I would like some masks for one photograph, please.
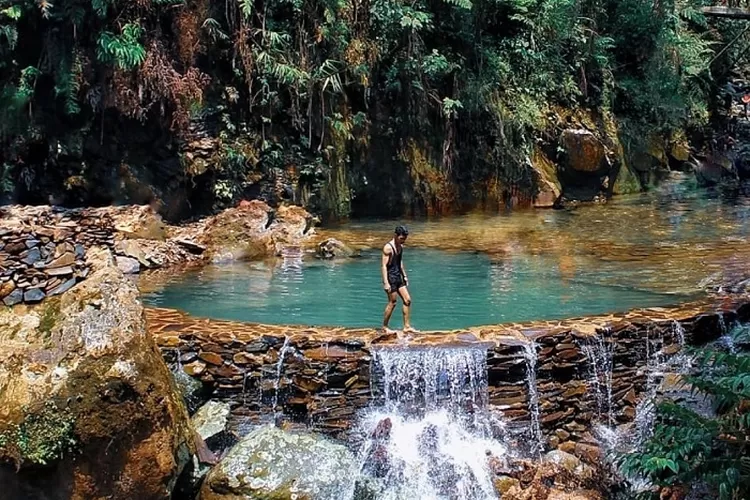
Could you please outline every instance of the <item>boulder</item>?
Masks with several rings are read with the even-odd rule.
[[[216,464],[218,455],[220,457],[225,448],[237,443],[235,436],[228,431],[230,408],[228,403],[209,401],[198,409],[191,419],[191,423],[196,435],[196,441],[198,452],[187,466],[178,480],[175,492],[175,498],[195,498],[198,494],[202,483],[211,466]]]
[[[704,186],[711,186],[727,180],[736,180],[738,176],[732,160],[722,153],[695,158],[691,158],[690,164],[693,166],[696,179],[699,185]]]
[[[216,401],[210,401],[198,409],[191,419],[194,429],[212,450],[216,450],[226,438],[225,435],[227,431],[229,422],[230,408],[229,404]]]
[[[340,498],[346,498],[356,472],[356,463],[352,455],[345,446],[334,443],[316,434],[287,432],[272,426],[262,426],[247,435],[210,471],[202,486],[199,500],[226,500],[282,498],[304,498],[310,500]]]
[[[318,244],[317,251],[317,256],[322,259],[348,258],[357,255],[354,250],[342,242],[334,238],[328,238]]]
[[[567,129],[562,132],[560,139],[560,143],[565,153],[564,157],[565,167],[578,172],[589,173],[595,173],[609,168],[605,147],[599,139],[591,132],[585,129]]]
[[[127,274],[135,274],[139,273],[141,267],[139,262],[136,258],[121,256],[117,256],[116,259],[117,266],[122,273]]]
[[[140,244],[140,240],[134,240],[124,240],[118,241],[115,245],[115,252],[119,255],[133,259],[135,259],[143,268],[149,268],[154,266],[147,256],[147,250]]]
[[[560,450],[553,450],[545,455],[544,460],[556,464],[569,472],[573,472],[582,464],[579,458],[573,455]]]
[[[9,500],[33,498],[58,499],[168,499],[178,475],[195,448],[187,413],[176,391],[167,367],[146,327],[137,289],[112,264],[111,259],[101,256],[100,266],[86,280],[59,296],[48,298],[41,304],[0,311],[0,482],[3,486],[3,498]],[[99,254],[90,251],[92,260]]]
[[[210,391],[199,379],[192,376],[179,366],[170,371],[178,391],[178,394],[182,396],[183,401],[190,415],[194,414],[199,407],[204,404],[210,395]]]
[[[216,215],[184,229],[173,236],[182,240],[188,240],[206,249],[207,256],[214,261],[238,260],[249,259],[278,255],[285,247],[300,247],[315,233],[312,229],[315,219],[301,207],[291,206],[281,206],[276,211],[260,200],[242,201],[238,207],[228,209]]]
[[[166,240],[167,232],[167,227],[158,213],[156,213],[150,205],[131,205],[122,207],[111,207],[104,209],[109,211],[113,221],[114,229],[120,233],[124,238],[159,240]]]

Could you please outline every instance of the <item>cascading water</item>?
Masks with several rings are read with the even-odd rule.
[[[492,481],[492,464],[502,462],[509,454],[504,443],[504,424],[488,410],[485,347],[423,347],[374,349],[372,364],[373,388],[381,394],[373,406],[364,412],[355,433],[362,442],[359,452],[361,467],[357,488],[365,484],[377,500],[424,499],[478,500],[497,498]]]
[[[721,334],[719,340],[718,338],[719,345],[723,346],[730,354],[737,354],[737,349],[732,332],[734,325],[731,325],[731,327],[727,326],[723,313],[719,312],[718,315],[718,320]]]
[[[284,359],[289,349],[289,344],[290,340],[287,335],[279,352],[277,365],[276,370],[276,377],[274,381],[274,395],[271,408],[275,412],[278,404],[278,400],[280,384],[283,366]]]
[[[529,432],[531,440],[530,442],[531,454],[536,456],[540,455],[544,448],[543,437],[541,430],[539,419],[539,398],[538,394],[536,372],[538,357],[536,348],[537,344],[532,341],[524,344],[524,351],[523,353],[527,371],[526,377],[528,393],[528,404],[530,416],[530,425]]]
[[[612,342],[608,342],[601,336],[587,337],[581,345],[581,348],[587,360],[589,375],[589,384],[594,390],[596,399],[598,419],[602,422],[609,426],[614,425],[614,416],[612,398],[612,382],[613,354],[614,346]]]

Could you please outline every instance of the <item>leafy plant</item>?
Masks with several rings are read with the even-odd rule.
[[[130,23],[123,26],[121,35],[116,35],[110,32],[106,31],[100,35],[97,46],[97,56],[101,62],[112,64],[121,69],[126,70],[132,69],[143,63],[146,57],[146,51],[139,41],[143,33],[143,28],[138,24],[134,23]]]
[[[750,355],[723,351],[716,348],[705,348],[696,351],[696,375],[686,377],[686,384],[695,392],[711,399],[715,417],[709,418],[668,400],[658,406],[657,421],[652,435],[640,451],[619,457],[624,473],[641,475],[657,487],[692,484],[700,481],[710,486],[722,500],[741,500],[750,493]],[[750,329],[742,328],[735,333],[736,342],[748,342]],[[658,491],[648,491],[642,496],[658,498]]]

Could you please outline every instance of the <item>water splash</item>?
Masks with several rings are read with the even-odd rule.
[[[737,354],[737,347],[734,340],[731,330],[727,325],[724,316],[723,312],[718,312],[718,321],[720,329],[721,334],[719,340],[719,344],[725,348],[730,354]]]
[[[539,399],[537,385],[536,371],[538,358],[537,349],[537,344],[533,341],[524,344],[524,349],[523,354],[526,366],[526,378],[528,394],[528,404],[530,416],[530,425],[529,432],[531,436],[530,446],[532,455],[540,455],[544,448],[543,437],[541,430],[539,419]]]
[[[614,417],[612,397],[612,377],[614,344],[605,340],[602,336],[587,337],[581,345],[581,349],[586,357],[589,374],[589,385],[594,388],[597,406],[597,414],[600,420],[606,415],[606,425],[614,425]]]
[[[274,395],[271,408],[274,413],[277,409],[280,385],[284,359],[287,353],[289,346],[290,338],[286,336],[283,344],[279,352],[277,365],[276,370],[276,377],[274,381]]]
[[[491,465],[505,460],[509,451],[503,443],[505,436],[505,424],[488,410],[486,351],[485,347],[395,347],[374,350],[371,369],[374,390],[379,394],[374,406],[362,413],[354,435],[361,444],[359,454],[361,471],[348,498],[354,498],[355,488],[361,495],[363,487],[370,492],[370,496],[382,500],[399,500],[405,498],[420,500],[488,500],[498,498],[493,486]]]

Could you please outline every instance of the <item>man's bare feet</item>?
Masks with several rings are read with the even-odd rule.
[[[398,332],[386,326],[384,326],[382,327],[385,334],[395,334]]]
[[[404,333],[417,333],[420,332],[416,329],[410,326],[406,326],[403,330]]]

